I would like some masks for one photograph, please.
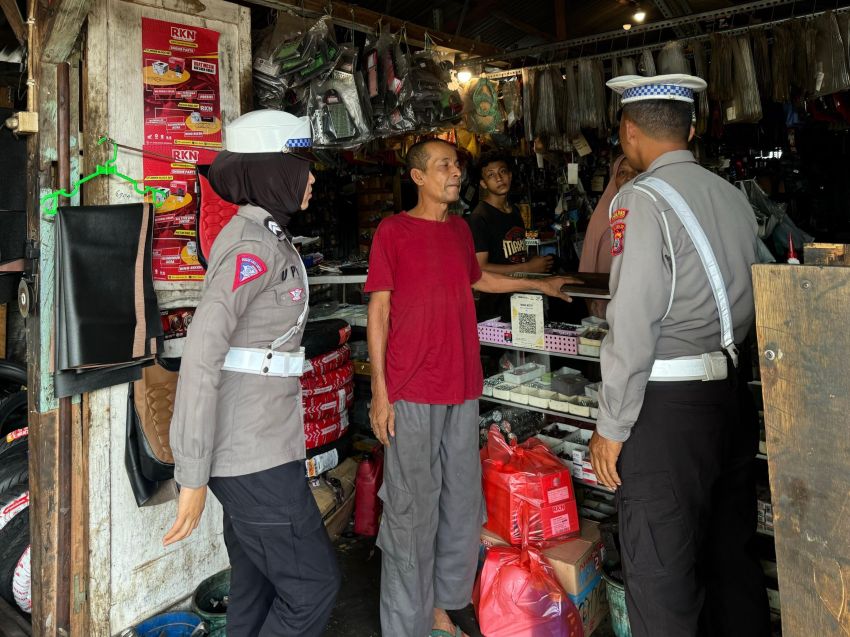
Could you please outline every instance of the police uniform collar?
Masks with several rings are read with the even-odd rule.
[[[679,163],[697,163],[693,153],[689,150],[677,150],[665,153],[654,160],[647,169],[646,174],[664,166]]]
[[[286,237],[286,229],[280,227],[266,210],[257,206],[250,204],[239,206],[238,216],[246,218],[260,225],[273,234],[280,240]]]

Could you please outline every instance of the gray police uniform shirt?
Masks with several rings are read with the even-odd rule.
[[[693,243],[676,215],[661,198],[656,201],[636,188],[642,177],[652,175],[665,181],[685,199],[702,227],[715,254],[727,288],[732,315],[735,341],[739,343],[746,337],[755,316],[750,268],[757,260],[757,225],[751,206],[743,193],[728,182],[698,165],[690,150],[667,152],[651,164],[647,171],[621,189],[611,205],[612,249],[613,260],[610,282],[612,299],[607,308],[607,320],[611,329],[600,347],[602,382],[597,430],[605,438],[621,442],[627,440],[642,408],[646,386],[655,360],[697,355],[721,350],[719,316],[709,280]],[[668,314],[667,310],[673,283],[672,264],[662,213],[665,209],[676,265],[675,294]]]
[[[252,206],[243,206],[217,237],[212,248],[202,296],[189,329],[180,371],[170,432],[170,442],[175,460],[175,479],[182,486],[193,488],[206,485],[210,476],[232,476],[249,474],[305,458],[305,439],[299,377],[275,377],[221,370],[230,347],[266,348],[295,324],[304,309],[308,281],[303,280],[300,257],[284,233],[265,210]],[[300,345],[304,326],[277,350],[296,351]]]

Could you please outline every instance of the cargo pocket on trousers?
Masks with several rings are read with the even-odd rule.
[[[414,496],[409,492],[394,486],[384,481],[378,494],[384,504],[381,522],[376,545],[395,562],[401,570],[410,570],[413,566]]]
[[[624,477],[620,495],[620,542],[629,575],[659,575],[687,570],[694,566],[694,530],[689,527],[679,505],[668,472],[651,473]]]

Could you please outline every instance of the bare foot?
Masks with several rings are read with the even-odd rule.
[[[434,629],[442,630],[452,635],[454,635],[456,631],[456,627],[449,618],[445,610],[436,608],[434,610],[433,630]],[[462,637],[468,637],[464,632]]]

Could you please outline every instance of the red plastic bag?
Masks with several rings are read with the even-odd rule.
[[[533,548],[495,547],[489,550],[481,574],[478,587],[477,610],[482,633],[490,637],[584,637],[584,631],[579,611],[557,582],[553,571],[539,551]]]
[[[482,477],[488,517],[485,527],[516,546],[526,541],[533,544],[566,538],[579,532],[579,519],[570,471],[540,440],[533,438],[518,446],[514,440],[509,446],[496,425],[489,430],[488,446],[482,451]],[[519,514],[523,504],[527,505],[527,536],[523,537]]]

